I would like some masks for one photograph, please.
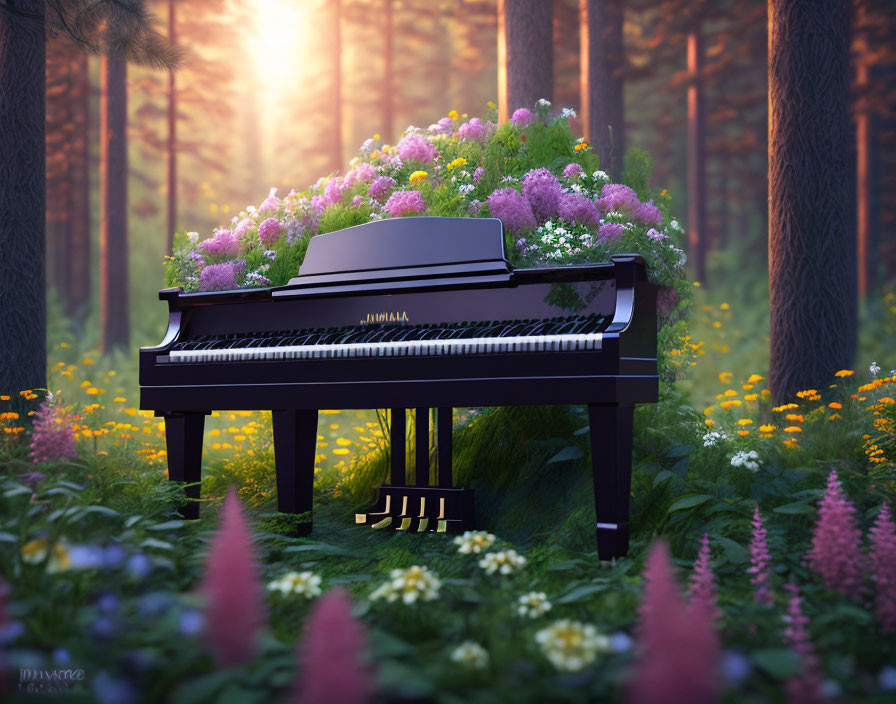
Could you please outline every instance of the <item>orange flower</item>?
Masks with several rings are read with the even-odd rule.
[[[746,418],[742,418],[737,421],[738,425],[746,425],[753,424],[753,420]]]
[[[798,426],[789,426],[785,428],[784,427],[784,432],[793,433],[795,433],[802,432],[802,428]]]
[[[855,372],[852,370],[843,369],[845,370],[840,370],[835,373],[835,376],[840,377],[845,377],[854,375]]]
[[[828,404],[829,407],[833,409],[841,409],[843,405],[838,402],[832,402]]]
[[[765,433],[769,433],[773,431],[777,428],[777,426],[773,424],[765,424],[760,426],[760,431]]]
[[[772,410],[775,412],[781,412],[792,409],[798,408],[798,404],[793,403],[789,403],[781,406],[775,407]]]
[[[753,374],[747,379],[747,383],[753,384],[763,379],[762,375],[757,374]]]
[[[748,430],[741,430],[737,431],[737,434],[741,436],[745,436],[750,434],[750,431]]]
[[[804,422],[804,416],[797,414],[788,414],[784,417],[789,421],[794,422]]]

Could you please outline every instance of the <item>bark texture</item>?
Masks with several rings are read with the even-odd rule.
[[[122,58],[110,56],[103,58],[103,71],[101,133],[101,171],[103,194],[103,215],[100,246],[101,270],[101,303],[102,343],[103,352],[107,353],[116,348],[126,348],[129,343],[129,290],[127,222],[127,181],[128,169],[126,123],[127,117],[126,64]]]
[[[506,121],[516,109],[523,107],[531,109],[539,98],[553,100],[553,69],[552,14],[551,2],[543,0],[498,0],[498,75],[499,121]]]
[[[383,17],[383,49],[384,69],[382,103],[382,132],[381,136],[384,143],[393,144],[394,104],[395,83],[394,78],[394,11],[393,0],[384,0]]]
[[[176,72],[172,69],[168,74],[168,107],[167,120],[168,124],[166,180],[167,184],[166,223],[167,236],[166,253],[170,255],[173,250],[173,239],[177,226],[177,97]],[[168,38],[172,44],[176,43],[176,6],[174,0],[168,0]]]
[[[7,393],[46,387],[45,227],[45,49],[44,0],[19,0],[14,7],[0,6],[0,392]]]
[[[769,254],[771,338],[769,385],[773,398],[779,403],[801,389],[826,389],[837,370],[853,367],[857,333],[857,282],[854,138],[851,126],[849,90],[850,77],[851,5],[850,0],[769,0]]]
[[[625,144],[624,123],[624,86],[622,76],[624,58],[623,35],[623,8],[620,0],[580,0],[580,93],[581,117],[585,137],[599,156],[601,168],[618,180],[622,175]]]
[[[704,64],[704,40],[701,20],[697,17],[687,39],[687,64],[689,81],[687,92],[687,153],[688,227],[689,257],[693,264],[695,279],[702,284],[706,282],[705,262],[707,243],[706,212],[706,193],[705,116],[703,80]]]
[[[335,171],[343,169],[343,145],[342,132],[343,124],[342,89],[342,0],[333,0],[333,27],[332,31],[333,43],[333,68],[334,72],[333,87],[333,102],[332,106],[334,115],[333,119],[334,131],[332,148],[333,152],[333,163],[331,168]]]

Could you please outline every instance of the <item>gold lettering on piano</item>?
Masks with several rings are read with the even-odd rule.
[[[385,311],[383,312],[368,312],[366,318],[359,321],[360,325],[387,323],[410,322],[406,311]]]

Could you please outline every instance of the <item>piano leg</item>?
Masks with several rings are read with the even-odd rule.
[[[185,488],[186,495],[190,502],[178,509],[184,519],[198,519],[200,490],[202,450],[205,412],[161,412],[165,423],[169,480],[194,484]]]
[[[307,529],[303,528],[302,532],[310,532],[315,459],[317,436],[318,410],[273,410],[272,414],[278,507],[278,511],[282,513],[298,514],[308,512]]]
[[[595,501],[597,545],[599,559],[604,560],[627,555],[629,546],[629,505],[631,481],[631,467],[633,406],[589,404],[590,435]]]

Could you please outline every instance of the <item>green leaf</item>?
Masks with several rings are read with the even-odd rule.
[[[800,656],[792,650],[786,649],[764,649],[752,652],[750,658],[756,666],[769,674],[776,679],[783,680],[798,674],[802,671],[802,661]]]
[[[572,559],[554,563],[549,565],[545,568],[545,572],[557,572],[584,567],[588,567],[590,563],[584,560],[578,559]]]
[[[125,527],[128,528],[132,527],[132,526],[144,517],[140,515],[132,515],[127,518],[125,522]]]
[[[590,431],[590,425],[579,429],[572,434],[576,436],[582,435]]]
[[[174,549],[174,547],[171,543],[164,541],[157,540],[152,538],[148,538],[140,543],[140,547],[149,548],[153,548],[169,550]]]
[[[582,457],[584,454],[582,450],[575,446],[568,446],[559,452],[546,462],[546,464],[577,459]]]
[[[700,505],[713,498],[711,495],[705,494],[690,494],[682,497],[673,503],[668,509],[668,513],[690,508]]]
[[[18,541],[18,537],[13,534],[6,532],[0,532],[0,542],[9,542],[13,543]]]
[[[233,680],[236,675],[232,670],[218,670],[181,684],[174,692],[170,700],[174,704],[199,704],[203,702],[213,701],[216,694],[228,683]]]
[[[715,537],[714,542],[721,545],[729,562],[733,564],[741,564],[749,560],[749,554],[747,550],[734,540],[724,537]]]
[[[814,508],[802,502],[794,502],[777,507],[773,509],[774,512],[782,514],[801,514],[814,513]]]
[[[186,522],[183,520],[172,520],[146,527],[148,530],[159,531],[179,529],[183,527]]]
[[[359,558],[370,557],[365,553],[361,553],[347,549],[342,547],[324,543],[309,543],[300,545],[290,546],[283,549],[283,552],[289,553],[304,552],[321,552],[325,554],[336,555]]]
[[[119,516],[120,513],[108,507],[96,505],[87,507],[84,511],[86,513],[97,513],[109,516]]]
[[[690,445],[680,445],[671,448],[665,455],[670,458],[675,458],[684,457],[689,455],[694,451],[694,446]]]
[[[690,458],[689,456],[685,456],[673,465],[671,471],[678,476],[685,477],[687,474]]]
[[[554,601],[559,604],[566,604],[575,603],[581,601],[586,597],[607,590],[608,584],[587,584],[574,589],[565,595]]]
[[[675,476],[675,474],[668,470],[663,470],[657,474],[654,480],[653,486],[656,487],[671,478]]]

